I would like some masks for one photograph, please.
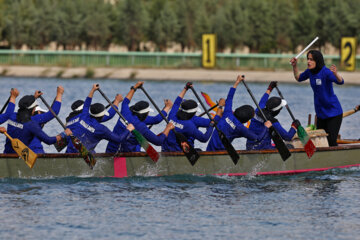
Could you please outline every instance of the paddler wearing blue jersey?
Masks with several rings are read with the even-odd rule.
[[[188,83],[177,97],[171,110],[168,117],[169,121],[173,123],[177,132],[181,133],[188,139],[192,138],[201,142],[207,142],[211,136],[213,129],[213,123],[211,123],[204,133],[198,130],[198,127],[192,120],[198,110],[198,104],[193,100],[187,100],[183,101],[184,96],[192,84]],[[172,131],[162,146],[162,152],[178,151],[182,151],[178,144],[175,135]],[[220,121],[219,111],[215,117],[213,121]],[[191,141],[188,143],[193,144]]]
[[[329,70],[325,65],[322,53],[316,50],[310,50],[307,54],[307,60],[308,68],[302,73],[300,75],[297,67],[297,59],[292,57],[291,62],[295,79],[300,82],[310,79],[310,84],[314,94],[314,100],[315,110],[317,117],[317,129],[324,129],[328,135],[327,138],[330,146],[337,146],[337,137],[341,127],[343,111],[340,103],[333,89],[333,83],[340,85],[344,84],[344,80],[337,71],[336,65],[332,65]]]
[[[139,131],[149,142],[159,146],[163,144],[173,126],[172,124],[167,124],[163,132],[157,135],[152,132],[147,125],[157,124],[163,120],[160,114],[154,117],[148,116],[150,112],[153,112],[148,102],[144,101],[140,101],[129,107],[129,105],[137,88],[143,85],[143,82],[139,82],[133,85],[122,103],[121,112],[127,121],[135,126],[135,129]],[[120,144],[113,142],[109,142],[105,152],[117,153],[115,152],[140,152],[141,148],[140,143],[136,139],[134,135],[132,135],[127,141]],[[120,118],[113,130],[115,133],[123,130],[125,127]],[[168,111],[172,108],[172,101],[165,101],[165,107],[162,113],[166,116]]]
[[[282,108],[287,104],[286,101],[278,97],[271,97],[269,100],[269,96],[272,90],[277,86],[277,82],[273,80],[269,85],[267,90],[259,102],[259,106],[262,110],[265,115],[266,119],[270,121],[272,125],[279,133],[284,140],[290,141],[296,132],[297,129],[300,124],[298,120],[293,121],[289,131],[286,131],[275,117],[279,114]],[[275,149],[271,142],[271,136],[268,128],[264,124],[265,121],[261,115],[259,109],[256,109],[254,118],[252,118],[250,124],[249,129],[256,134],[261,134],[265,129],[266,131],[265,136],[259,141],[248,139],[246,145],[247,150]]]
[[[6,113],[0,114],[0,124],[1,124],[7,121],[14,112],[15,108],[15,104],[16,98],[19,94],[19,92],[16,88],[12,88],[10,92],[10,97],[8,105],[5,112]]]
[[[244,105],[237,108],[234,113],[232,109],[233,99],[236,89],[238,85],[244,78],[243,76],[239,75],[237,79],[232,88],[230,88],[227,98],[225,102],[225,106],[222,118],[218,123],[219,128],[226,136],[231,143],[235,138],[244,137],[248,139],[256,142],[260,141],[265,136],[267,128],[271,126],[270,120],[262,124],[266,126],[256,134],[251,130],[242,125],[247,122],[254,117],[255,112],[252,106],[248,105]],[[226,150],[222,143],[220,139],[217,131],[214,132],[209,142],[207,147],[207,151]],[[218,108],[222,108],[221,106]]]
[[[43,128],[44,124],[50,121],[54,118],[54,115],[50,112],[52,111],[47,111],[39,106],[38,105],[35,109],[34,116],[32,116],[32,119],[37,122],[38,122],[40,127]],[[53,103],[51,107],[57,115],[59,114],[61,106],[62,98],[64,92],[64,88],[62,86],[58,86],[57,88],[57,92],[54,103]],[[35,137],[34,138],[28,147],[34,152],[37,153],[45,153],[43,146],[39,138]]]
[[[49,136],[41,129],[40,125],[44,119],[40,115],[34,116],[36,106],[38,105],[36,98],[42,94],[38,91],[33,95],[27,95],[20,99],[18,106],[20,107],[17,113],[12,114],[8,122],[7,133],[13,138],[17,138],[27,146],[30,144],[34,137],[38,137],[42,141],[49,145],[53,144],[65,137],[71,135],[71,130],[67,129],[60,134],[54,137]],[[7,139],[5,146],[4,153],[15,153],[12,147],[9,139]]]
[[[90,92],[83,105],[81,113],[67,123],[67,127],[68,127],[73,131],[73,135],[79,138],[81,142],[85,145],[88,150],[94,153],[97,145],[100,141],[104,139],[110,141],[114,141],[120,143],[126,140],[130,136],[131,132],[134,128],[133,124],[129,124],[125,130],[120,134],[115,134],[112,132],[105,126],[100,123],[104,117],[108,115],[108,113],[103,104],[99,103],[91,104],[94,92],[99,88],[99,84],[94,84]],[[67,147],[66,153],[74,153],[78,152],[70,140]],[[114,100],[123,98],[118,95],[117,96],[119,97]],[[120,102],[114,102],[117,106]]]

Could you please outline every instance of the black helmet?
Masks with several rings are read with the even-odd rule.
[[[287,102],[279,97],[271,97],[266,103],[266,108],[271,114],[274,117],[279,114],[283,106],[286,106]]]
[[[239,107],[235,110],[234,115],[241,123],[245,123],[250,120],[250,119],[254,117],[255,112],[253,107],[249,105],[244,105],[240,107]]]
[[[154,111],[150,106],[148,102],[144,101],[140,101],[130,107],[130,109],[134,115],[136,115],[140,121],[144,121],[147,117],[149,113],[150,112],[154,112]]]
[[[22,97],[19,102],[19,104],[18,104],[20,109],[32,109],[39,105],[38,104],[35,97],[32,95],[27,95],[23,97]]]
[[[195,115],[198,110],[198,105],[196,101],[189,99],[191,100],[184,100],[181,104],[178,112],[177,113],[177,117],[181,120],[188,120],[190,119]]]
[[[90,115],[93,117],[97,118],[101,118],[105,115],[108,116],[109,114],[105,108],[103,104],[99,103],[95,103],[90,106]]]
[[[81,111],[83,109],[84,101],[82,100],[77,100],[71,105],[71,109],[74,111]]]

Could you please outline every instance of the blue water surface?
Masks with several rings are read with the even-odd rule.
[[[321,173],[309,173],[291,176],[242,177],[192,176],[188,175],[161,177],[136,177],[123,179],[107,178],[81,178],[77,177],[46,179],[0,179],[0,239],[231,239],[358,239],[360,235],[360,168],[325,171]],[[104,92],[112,99],[117,93],[126,94],[135,81],[75,79],[2,78],[0,93],[4,103],[11,87],[17,87],[22,95],[34,93],[37,89],[43,91],[45,99],[51,102],[56,94],[56,86],[63,85],[65,90],[60,118],[65,120],[73,101],[87,97],[93,83],[99,83]],[[306,126],[309,112],[314,117],[313,94],[309,84],[283,84],[279,85],[295,116]],[[143,85],[161,107],[164,97],[174,100],[186,82],[149,82]],[[344,109],[348,110],[359,104],[360,86],[344,86],[335,86],[335,91]],[[207,92],[214,100],[225,96],[232,84],[226,83],[194,83],[195,90]],[[355,114],[344,119],[340,134],[345,138],[359,138],[360,120],[359,115]],[[234,107],[245,104],[254,105],[244,87],[240,84],[234,99]],[[269,84],[263,83],[247,83],[259,100]],[[63,130],[55,119],[43,127],[49,135],[55,135]],[[291,118],[284,109],[278,117],[285,128],[291,126]],[[237,140],[233,143],[237,149],[244,149],[245,140]],[[146,98],[141,91],[137,91],[133,102]],[[94,102],[106,103],[99,93],[95,93]],[[107,143],[103,141],[97,147],[97,152],[103,152]],[[165,125],[153,126],[154,132],[161,132]],[[0,135],[0,151],[3,151],[5,137]],[[54,147],[45,145],[46,152],[55,152]],[[105,124],[112,129],[117,118]],[[195,98],[190,91],[185,98]],[[200,148],[204,148],[205,144],[197,144]]]

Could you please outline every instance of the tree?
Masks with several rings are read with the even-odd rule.
[[[270,6],[269,10],[271,14],[271,18],[274,23],[275,47],[275,51],[278,52],[288,51],[293,48],[293,44],[291,38],[293,28],[293,24],[292,17],[294,13],[294,5],[292,0],[270,0]]]
[[[346,36],[353,36],[356,34],[354,30],[355,30],[354,26],[358,25],[359,23],[355,25],[351,24],[352,19],[351,10],[351,6],[348,2],[336,0],[334,0],[326,15],[324,15],[323,22],[324,20],[323,28],[323,32],[322,37],[324,42],[330,42],[334,46],[339,49],[340,47],[340,41],[341,37]]]
[[[235,52],[236,47],[242,46],[246,39],[246,34],[248,31],[248,25],[246,12],[242,8],[239,2],[235,0],[231,0],[226,2],[217,12],[213,20],[214,31],[217,36],[217,41],[218,49],[221,51],[227,47],[231,47],[231,52]]]
[[[53,41],[56,41],[56,32],[59,31],[59,26],[56,20],[57,2],[56,0],[52,0],[44,1],[39,0],[35,1],[35,5],[36,9],[38,9],[35,21],[35,25],[36,27],[34,31],[34,35],[36,42],[34,42],[34,47],[42,49]]]
[[[178,41],[181,45],[182,51],[184,51],[186,46],[189,50],[195,47],[195,42],[193,37],[194,35],[194,24],[195,15],[197,14],[197,10],[194,8],[194,4],[191,3],[193,2],[181,0],[176,0],[175,5],[175,11],[177,16],[178,26],[179,30],[176,35],[177,43]]]
[[[117,3],[118,16],[116,24],[114,26],[116,39],[126,45],[130,51],[135,51],[139,49],[139,45],[141,41],[145,39],[145,32],[147,31],[148,23],[147,13],[141,0],[126,0]]]
[[[275,47],[276,43],[275,38],[275,30],[274,23],[270,10],[272,6],[267,1],[257,0],[251,0],[253,1],[244,2],[244,7],[247,12],[249,29],[248,30],[246,44],[250,49],[251,52],[268,52]]]
[[[84,16],[78,10],[81,6],[78,1],[67,0],[63,0],[58,2],[60,6],[56,12],[55,18],[59,27],[55,37],[58,45],[62,45],[64,49],[74,49],[76,46],[81,47],[81,35],[83,27]]]
[[[9,2],[6,11],[5,30],[5,37],[8,41],[11,47],[18,49],[20,49],[23,44],[27,44],[31,49],[39,38],[35,34],[37,12],[35,7],[32,1],[19,0],[17,1],[12,1],[10,4]]]
[[[205,34],[212,33],[213,31],[211,24],[211,13],[207,12],[206,8],[204,3],[199,3],[198,6],[197,15],[195,19],[194,28],[194,41],[199,48],[202,44],[202,35]]]
[[[111,23],[110,16],[111,12],[110,10],[112,6],[102,0],[87,0],[82,2],[83,16],[84,14],[83,27],[81,37],[82,42],[86,42],[86,48],[88,49],[91,47],[95,49],[95,50],[108,48],[110,43],[109,39],[111,38]]]
[[[176,40],[176,34],[178,33],[179,29],[178,21],[177,21],[175,12],[173,10],[169,2],[166,2],[160,14],[159,18],[155,21],[154,28],[154,37],[155,35],[154,41],[159,47],[161,51],[165,51],[168,43]]]
[[[302,45],[305,46],[316,36],[318,35],[318,28],[315,24],[320,16],[316,9],[316,5],[314,4],[312,0],[301,0],[301,6],[295,13],[293,20],[294,27],[293,29],[293,33],[291,36],[291,40],[294,44],[294,46]]]

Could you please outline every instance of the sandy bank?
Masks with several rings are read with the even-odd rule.
[[[158,80],[201,81],[228,81],[233,82],[238,74],[245,74],[247,81],[258,82],[263,82],[274,81],[294,83],[293,74],[289,65],[289,71],[251,71],[219,70],[193,69],[151,69],[129,68],[95,68],[89,72],[86,67],[76,68],[48,67],[32,66],[0,66],[0,72],[3,76],[20,77],[50,77],[73,78],[82,78],[87,76],[91,76],[95,78],[124,79]],[[346,83],[360,85],[360,72],[340,72]]]

